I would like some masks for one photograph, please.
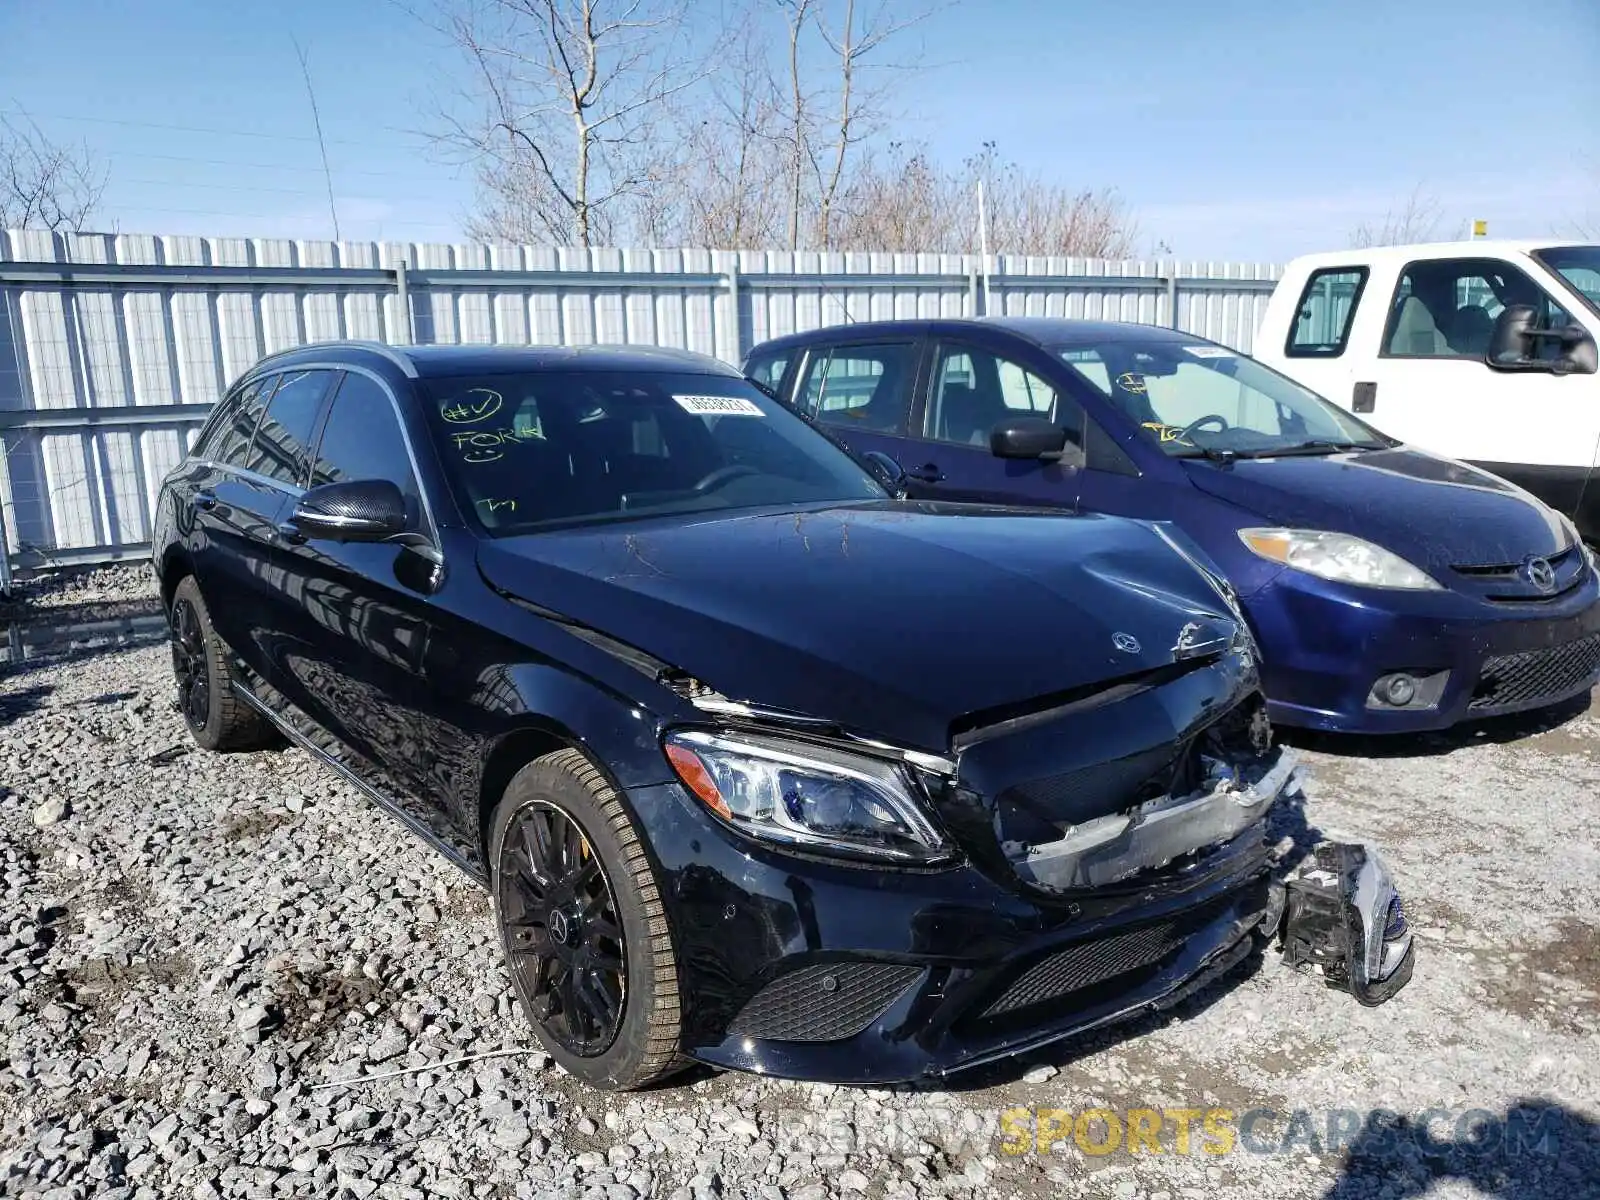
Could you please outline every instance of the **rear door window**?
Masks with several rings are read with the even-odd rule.
[[[277,385],[279,376],[269,375],[251,382],[242,388],[225,427],[219,429],[214,440],[215,448],[210,457],[217,463],[244,468],[253,437],[267,402]]]
[[[1311,274],[1302,292],[1285,349],[1287,357],[1338,357],[1344,352],[1350,328],[1368,276],[1367,267],[1349,266],[1318,269]]]
[[[906,434],[914,381],[916,343],[906,342],[819,347],[809,355],[797,393],[796,408],[817,420],[847,430],[854,429],[901,435]]]
[[[745,372],[749,378],[776,393],[786,371],[791,358],[789,350],[753,355],[747,364]]]

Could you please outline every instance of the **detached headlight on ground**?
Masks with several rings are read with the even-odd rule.
[[[950,850],[914,795],[909,777],[894,764],[825,747],[759,736],[686,731],[667,735],[664,752],[681,780],[695,797],[720,818],[745,834],[816,851],[922,863],[947,858]]]
[[[1352,535],[1337,532],[1283,528],[1247,528],[1239,530],[1239,537],[1251,551],[1261,557],[1325,579],[1362,586],[1411,590],[1440,590],[1440,585],[1422,570],[1384,548]]]

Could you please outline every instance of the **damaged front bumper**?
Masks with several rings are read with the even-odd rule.
[[[1061,839],[1032,845],[1002,844],[1019,877],[1037,887],[1056,891],[1107,886],[1231,840],[1262,820],[1280,796],[1297,796],[1301,790],[1298,755],[1281,749],[1263,770],[1247,772],[1218,758],[1209,758],[1204,786],[1186,795],[1162,797],[1123,812],[1097,817],[1066,828]]]
[[[1289,755],[1271,760],[1258,778],[1150,808],[1127,830],[1084,849],[1084,871],[1126,868],[1129,832],[1142,853],[1157,857],[1182,849],[1166,869],[1140,870],[1120,883],[1051,896],[1034,887],[1023,892],[969,861],[941,868],[888,870],[805,859],[756,844],[709,820],[677,784],[633,790],[629,798],[649,823],[665,879],[663,899],[681,944],[688,1046],[692,1056],[713,1065],[784,1077],[843,1083],[882,1083],[941,1075],[990,1062],[1174,1005],[1287,938],[1297,961],[1316,961],[1330,982],[1355,981],[1351,989],[1365,1004],[1397,991],[1411,971],[1410,941],[1383,940],[1393,885],[1370,849],[1327,879],[1310,865],[1287,884],[1263,830],[1274,801],[1299,789],[1299,765]],[[1202,854],[1182,844],[1181,829],[1218,842]],[[1375,957],[1369,953],[1373,929],[1382,944]]]

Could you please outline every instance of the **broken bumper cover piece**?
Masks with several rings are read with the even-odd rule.
[[[1372,1007],[1394,996],[1412,977],[1414,958],[1413,939],[1400,897],[1389,872],[1374,848],[1362,843],[1324,842],[1315,847],[1309,859],[1287,880],[1283,926],[1283,959],[1291,966],[1317,968],[1330,986],[1350,991],[1360,1003]]]
[[[1216,761],[1206,789],[1186,796],[1164,798],[1129,811],[1096,818],[1070,828],[1061,839],[1029,847],[1005,846],[1020,877],[1037,886],[1053,889],[1094,888],[1121,881],[1145,870],[1159,868],[1185,855],[1226,843],[1260,821],[1280,796],[1297,794],[1301,786],[1298,755],[1281,748],[1266,771],[1251,782],[1242,781],[1228,766]]]

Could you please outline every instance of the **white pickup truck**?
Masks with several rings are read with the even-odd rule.
[[[1370,248],[1304,256],[1291,262],[1271,297],[1254,342],[1253,356],[1360,416],[1389,436],[1485,468],[1524,487],[1570,518],[1590,543],[1600,542],[1600,263],[1600,245],[1479,240],[1469,242]]]

